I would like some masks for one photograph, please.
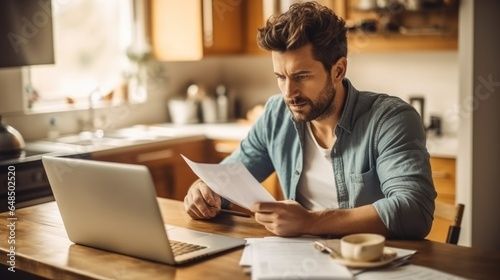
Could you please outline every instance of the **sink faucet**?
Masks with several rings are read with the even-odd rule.
[[[98,87],[89,93],[88,97],[88,119],[85,121],[83,121],[82,130],[84,132],[88,132],[92,133],[92,136],[95,137],[101,138],[103,133],[101,129],[96,125],[95,110],[95,102],[101,100],[102,96]]]

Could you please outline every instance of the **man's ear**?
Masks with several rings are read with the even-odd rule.
[[[341,57],[332,67],[331,71],[331,75],[332,81],[338,82],[339,81],[343,80],[346,74],[347,65],[347,61],[345,57]]]

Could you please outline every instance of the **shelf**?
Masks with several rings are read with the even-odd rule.
[[[349,53],[369,52],[398,51],[417,51],[440,50],[456,50],[458,47],[458,43],[457,36],[453,35],[413,35],[391,34],[371,34],[367,33],[363,34],[349,34],[348,39]]]
[[[337,14],[345,19],[348,24],[349,28],[354,28],[354,31],[349,31],[348,37],[349,41],[349,53],[370,52],[417,51],[458,50],[458,10],[457,6],[418,11],[401,10],[390,13],[390,11],[381,9],[375,10],[361,10],[357,9],[357,0],[342,0],[338,1],[330,1],[329,7],[336,11],[338,10]],[[395,32],[382,32],[386,26]],[[370,32],[365,28],[376,30],[375,32]],[[405,32],[409,34],[403,34],[396,31],[398,30]]]

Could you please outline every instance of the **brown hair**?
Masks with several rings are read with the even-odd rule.
[[[347,30],[344,20],[336,15],[332,10],[315,2],[305,2],[291,5],[288,11],[282,14],[271,16],[267,21],[265,26],[258,29],[257,42],[260,47],[269,51],[276,51],[283,52],[300,48],[307,44],[312,43],[313,58],[321,62],[326,70],[330,71],[333,65],[339,58],[347,56]]]

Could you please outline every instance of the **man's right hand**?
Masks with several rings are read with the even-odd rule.
[[[193,183],[189,189],[187,194],[184,199],[184,206],[187,213],[191,218],[196,219],[208,219],[216,216],[219,212],[221,208],[222,199],[219,195],[213,192],[200,178]]]

